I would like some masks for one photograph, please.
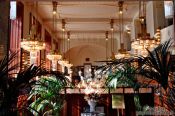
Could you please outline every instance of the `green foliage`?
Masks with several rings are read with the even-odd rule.
[[[18,66],[18,64],[16,64],[12,66],[9,65],[12,64],[13,61],[15,60],[17,53],[11,53],[13,54],[9,54],[9,56],[5,56],[1,61],[0,59],[0,87],[3,91],[7,91],[6,90],[8,87],[8,83],[9,77],[8,79],[9,74],[8,76],[9,72],[10,72],[17,68]]]
[[[39,104],[37,109],[35,110],[38,111],[43,110],[42,107],[43,109],[46,105],[49,109],[51,105],[51,107],[54,108],[53,112],[54,114],[55,112],[54,111],[58,111],[62,106],[64,96],[62,97],[58,94],[62,88],[66,86],[68,84],[68,80],[66,79],[62,73],[54,71],[48,71],[43,69],[39,66],[30,65],[27,69],[18,72],[16,78],[10,76],[13,76],[8,73],[18,68],[18,64],[12,65],[10,65],[14,63],[11,63],[15,60],[17,53],[13,53],[8,56],[9,57],[5,56],[0,62],[0,89],[3,96],[0,96],[2,101],[1,100],[0,110],[0,114],[1,116],[12,115],[16,115],[17,111],[16,105],[17,107],[17,101],[20,91],[31,87],[31,85],[35,84],[35,77],[37,77],[39,78],[44,75],[51,76],[49,75],[55,76],[56,80],[52,79],[39,82],[36,83],[41,84],[43,85],[42,87],[44,88],[44,82],[46,86],[47,84],[48,86],[46,87],[50,87],[47,91],[43,91],[43,93],[45,100],[41,100],[43,99],[41,98],[36,101],[36,105],[39,101],[41,104]],[[51,89],[55,89],[57,91],[51,91]],[[51,103],[50,99],[54,100]],[[40,95],[37,95],[37,97],[38,99]],[[24,106],[24,108],[25,110],[27,106]],[[39,87],[37,91],[41,90],[39,89]],[[44,96],[44,93],[48,93],[46,94]],[[35,104],[34,102],[32,106]],[[55,95],[55,97],[52,96]],[[38,86],[40,85],[35,85]],[[32,92],[34,91],[33,89]],[[51,86],[50,84],[51,82]],[[13,112],[12,110],[13,108]]]
[[[148,49],[149,54],[148,57],[140,57],[139,61],[140,61],[141,66],[139,70],[139,72],[142,76],[143,75],[148,78],[156,81],[166,90],[168,86],[168,78],[170,73],[171,67],[170,54],[169,49],[171,45],[170,39],[169,41],[165,42],[165,43],[160,45],[152,51],[149,51]]]
[[[31,86],[31,83],[33,83],[33,81],[31,81],[35,76],[39,75],[43,72],[41,68],[36,66],[31,65],[31,66],[26,69],[27,70],[21,71],[18,73],[16,78],[12,77],[5,77],[6,80],[8,80],[8,81],[2,80],[4,81],[0,81],[7,87],[4,89],[2,89],[4,95],[3,98],[1,109],[2,109],[7,112],[5,113],[17,111],[16,105],[17,107],[17,101],[19,94],[20,90],[23,90]],[[12,108],[15,111],[11,111]]]
[[[64,87],[67,85],[66,81],[61,80],[59,77],[53,76],[46,76],[48,77],[43,77],[37,81],[35,85],[33,87],[28,98],[28,100],[33,100],[29,107],[31,112],[35,115],[41,115],[45,114],[49,112],[52,112],[52,114],[58,116],[61,109],[63,105],[64,99],[64,95],[59,93],[63,91],[64,91]]]
[[[1,96],[2,101],[1,102],[0,111],[0,115],[15,115],[15,113],[17,110],[16,105],[17,107],[17,101],[19,93],[20,90],[26,88],[24,87],[28,87],[30,84],[29,80],[30,80],[34,77],[40,73],[41,73],[41,68],[32,65],[25,70],[24,71],[20,71],[17,75],[17,77],[12,77],[12,75],[8,75],[12,73],[10,72],[18,68],[18,64],[16,64],[12,65],[14,60],[15,60],[18,53],[14,52],[16,53],[12,53],[8,55],[10,56],[5,56],[0,62],[0,89],[3,96]],[[13,110],[13,111],[11,110],[12,108]]]
[[[137,79],[135,73],[136,75],[136,69],[132,66],[126,63],[122,65],[121,65],[112,73],[110,73],[107,79],[106,83],[108,87],[116,88],[119,87],[131,87],[135,89],[135,90],[138,89],[139,85],[137,82]]]
[[[11,65],[14,60],[15,60],[17,54],[16,52],[14,53],[9,54],[9,56],[5,56],[1,61],[0,59],[0,88],[1,94],[0,99],[2,100],[0,106],[0,114],[1,116],[6,115],[11,115],[12,113],[10,109],[12,107],[12,103],[13,103],[15,102],[10,102],[15,100],[14,95],[17,98],[13,92],[15,91],[11,90],[11,87],[10,87],[12,83],[11,84],[12,80],[11,82],[12,79],[8,77],[10,76],[9,73],[18,67],[18,64],[12,65]],[[13,93],[12,96],[9,96],[10,93]]]
[[[124,63],[121,65],[122,64],[118,65],[117,70],[115,67],[115,71],[112,73],[110,73],[108,77],[106,82],[107,86],[112,88],[123,87],[130,87],[134,89],[135,91],[139,91],[138,90],[140,86],[136,77],[136,68],[127,63]],[[137,111],[141,110],[140,100],[138,94],[135,94],[134,97],[134,101],[136,108]]]
[[[142,107],[140,103],[140,99],[137,93],[135,96],[134,94],[134,102],[136,107],[136,111],[141,111],[142,109]]]

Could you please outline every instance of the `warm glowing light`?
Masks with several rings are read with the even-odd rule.
[[[127,33],[130,34],[131,34],[131,30],[127,30]]]
[[[112,26],[111,31],[114,31],[114,28]]]
[[[44,41],[39,40],[36,38],[33,37],[35,36],[31,34],[27,39],[22,39],[21,44],[21,48],[22,48],[27,51],[30,52],[30,64],[32,64],[37,65],[36,61],[37,57],[37,52],[39,52],[41,50],[45,49],[45,45]],[[34,27],[33,25],[33,29],[34,31]]]
[[[69,63],[65,65],[67,66],[66,67],[70,68],[74,65],[70,63]]]
[[[119,14],[123,14],[123,13],[122,9],[120,12],[119,10]]]
[[[63,57],[61,55],[57,54],[48,54],[47,57],[49,60],[56,60],[57,61],[61,59]]]
[[[142,24],[145,22],[145,17],[144,16],[140,16],[139,19]]]
[[[160,33],[158,32],[154,35],[159,35],[158,37],[156,36],[155,39],[153,37],[152,39],[148,37],[141,37],[135,41],[131,43],[131,47],[134,51],[134,54],[137,55],[141,55],[145,57],[149,54],[148,53],[146,49],[151,50],[151,51],[159,45],[160,43]]]
[[[115,55],[115,58],[118,59],[125,58],[129,58],[130,56],[130,54],[128,53],[119,53]]]
[[[21,47],[25,50],[29,51],[30,52],[34,52],[39,51],[45,49],[45,43],[42,41],[37,40],[33,40],[29,38],[30,39],[23,39],[21,43]]]
[[[68,63],[70,62],[66,60],[59,60],[58,63],[63,66],[67,66],[65,67],[72,65]]]
[[[54,14],[52,15],[56,15],[57,12],[55,11],[51,12]]]
[[[63,57],[59,54],[55,53],[50,53],[52,54],[48,54],[47,57],[48,59],[52,61],[52,69],[53,71],[57,71],[57,61],[61,59]]]
[[[85,89],[85,94],[90,94],[95,93],[95,89],[91,88],[93,87],[87,86]]]
[[[53,6],[53,13],[52,11],[53,15],[56,15],[57,11],[57,2],[55,1],[52,2]]]

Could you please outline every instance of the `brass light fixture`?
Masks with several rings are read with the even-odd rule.
[[[36,64],[37,52],[39,52],[41,50],[45,49],[45,43],[42,39],[41,41],[40,35],[37,35],[37,26],[39,25],[36,25],[37,23],[33,24],[32,25],[29,36],[27,38],[23,38],[21,42],[21,48],[22,48],[27,51],[30,52],[30,64]],[[35,11],[37,15],[38,2],[36,2],[36,11]],[[37,17],[36,18],[37,20]]]
[[[52,61],[52,69],[53,71],[57,71],[57,61],[61,59],[63,57],[54,50],[51,51],[53,52],[50,52],[47,56],[48,59]],[[56,28],[55,22],[56,24],[56,14],[53,13],[53,29],[55,33],[56,31],[55,27]],[[54,13],[57,6],[57,2],[53,2],[53,11]]]
[[[66,66],[68,69],[68,73],[70,76],[71,78],[71,74],[72,72],[71,67],[74,65],[70,63],[70,52],[68,52],[68,64],[67,62]],[[67,34],[67,52],[70,48],[70,31],[68,31]]]
[[[106,36],[105,41],[106,39],[106,61],[108,58],[108,31],[106,31],[105,36]]]
[[[114,19],[111,19],[110,23],[111,31],[111,59],[114,59],[115,58],[114,53]]]
[[[119,1],[118,4],[119,10],[119,14],[123,14],[123,5],[124,1]]]
[[[56,15],[57,11],[57,2],[55,1],[52,2],[53,6],[53,12],[52,10],[53,15]]]
[[[65,26],[66,22],[65,24],[65,19],[62,19],[62,30],[64,35],[65,30]]]
[[[144,24],[146,19],[146,6],[144,1],[139,0],[139,19],[142,24]]]
[[[58,62],[62,67],[62,72],[65,72],[64,68],[66,67],[70,67],[73,65],[68,63],[70,62],[66,60],[65,56],[66,48],[65,37],[65,33],[66,29],[65,28],[65,23],[66,25],[65,19],[62,19],[62,31],[63,45],[63,49],[62,53],[63,55],[62,60],[59,60]],[[69,39],[70,39],[70,38],[69,37]]]
[[[139,18],[141,26],[141,32],[142,33],[138,34],[138,38],[135,41],[131,43],[131,46],[134,51],[134,55],[141,55],[145,57],[146,57],[148,53],[146,49],[151,50],[153,49],[160,44],[160,30],[159,28],[157,33],[159,33],[157,37],[158,38],[150,38],[150,34],[146,32],[146,7],[144,1],[139,1]]]
[[[120,23],[119,21],[120,27],[120,49],[118,50],[118,54],[115,55],[116,60],[117,59],[126,58],[130,56],[128,52],[127,52],[125,48],[124,50],[124,45],[123,38],[124,40],[123,35],[123,24],[124,26],[123,21],[123,6],[124,2],[123,1],[119,1],[118,4],[119,8],[119,12],[122,11],[122,13],[119,13],[119,19]]]

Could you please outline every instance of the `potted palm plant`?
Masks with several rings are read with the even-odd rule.
[[[114,89],[118,87],[129,87],[133,88],[133,89],[135,92],[134,96],[134,100],[136,108],[136,110],[141,110],[141,106],[138,94],[139,93],[138,90],[140,86],[141,88],[141,86],[137,79],[136,74],[136,68],[129,63],[125,62],[120,62],[119,64],[119,62],[116,64],[116,68],[112,70],[110,74],[109,72],[109,75],[106,80],[106,83],[107,87]]]
[[[38,75],[40,75],[43,73],[45,73],[45,71],[41,71],[43,70],[39,67],[31,65],[31,66],[26,69],[22,71],[18,71],[20,72],[15,75],[17,75],[16,77],[12,77],[10,72],[17,68],[18,68],[18,64],[12,65],[11,67],[12,62],[15,60],[17,53],[12,53],[8,55],[10,56],[8,57],[4,57],[3,60],[0,61],[0,87],[2,95],[1,98],[2,99],[0,109],[0,114],[1,116],[12,115],[14,116],[17,115],[17,102],[19,94],[21,89],[24,89],[30,86],[30,83],[32,83],[31,79]]]
[[[63,92],[65,87],[68,85],[68,81],[64,76],[63,74],[59,73],[56,74],[58,75],[48,75],[41,78],[33,85],[32,90],[31,90],[29,95],[28,100],[32,100],[32,102],[29,106],[29,110],[36,116],[43,115],[48,115],[59,116],[61,110],[64,104],[63,105],[65,98],[64,100],[65,96],[60,92]]]
[[[172,74],[171,67],[172,67],[171,58],[170,58],[171,56],[169,50],[172,44],[171,39],[160,45],[152,51],[149,51],[148,49],[148,53],[149,53],[147,57],[139,57],[140,61],[139,63],[141,64],[139,68],[138,73],[142,75],[146,78],[148,78],[156,82],[157,82],[157,87],[156,85],[155,89],[158,90],[161,103],[160,105],[168,109],[169,110],[175,111],[174,102],[175,97],[174,82],[174,78]],[[164,105],[165,104],[167,105]]]
[[[155,87],[156,92],[158,89],[161,102],[161,106],[165,107],[170,110],[175,111],[174,104],[175,95],[174,82],[174,78],[171,71],[171,62],[169,49],[171,46],[171,40],[169,40],[162,44],[161,44],[152,51],[147,50],[148,52],[148,56],[146,57],[139,56],[137,59],[138,64],[139,64],[137,68],[136,66],[136,71],[132,73],[134,73],[140,75],[142,75],[141,78],[145,79],[149,79],[149,83],[148,81],[147,84],[149,86]],[[117,76],[113,75],[110,77],[109,75],[108,84],[112,84],[114,87],[121,81],[117,81],[121,78],[122,78],[122,71],[124,72],[124,70],[120,70],[118,71],[120,72],[116,72]],[[130,59],[131,60],[114,60],[108,64],[114,67],[118,67],[118,64],[121,63],[125,62],[130,63],[134,60]],[[156,85],[151,83],[153,81],[157,83]],[[143,82],[141,85],[143,86]],[[166,106],[164,104],[165,102]]]
[[[170,40],[160,45],[152,51],[149,51],[148,49],[148,53],[149,53],[147,57],[139,57],[139,63],[141,64],[139,68],[139,74],[140,74],[152,80],[154,80],[159,84],[160,84],[162,88],[166,91],[166,90],[168,87],[169,86],[168,83],[169,74],[171,73],[171,67],[170,54],[169,49],[171,45],[171,41]]]

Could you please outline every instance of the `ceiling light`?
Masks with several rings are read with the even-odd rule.
[[[57,11],[53,11],[53,13],[52,11],[53,15],[56,15]]]
[[[125,44],[121,43],[121,49],[119,49],[117,54],[115,54],[115,59],[128,58],[130,57],[130,54],[126,51],[128,50],[124,49],[124,45]]]
[[[65,30],[65,28],[62,28],[63,33]]]
[[[143,24],[144,24],[145,20],[145,18],[146,17],[143,16],[139,17],[140,22]]]
[[[32,24],[30,32],[30,35],[28,37],[21,40],[21,48],[22,48],[27,51],[30,52],[30,64],[37,64],[36,61],[37,56],[37,52],[39,52],[41,50],[45,49],[45,42],[41,40],[40,36],[41,35],[37,34],[37,26],[39,26],[35,24],[37,23],[33,24]],[[37,13],[38,4],[36,1],[36,11]],[[38,17],[35,18],[38,19]]]
[[[70,39],[70,31],[67,32],[67,36],[68,40],[67,38],[68,42]]]
[[[62,30],[64,33],[65,29],[65,21],[66,20],[62,19]]]
[[[111,31],[115,30],[113,29],[115,28],[111,28]]]
[[[123,14],[123,11],[119,11],[119,14]]]
[[[63,57],[59,54],[55,53],[49,53],[47,56],[48,59],[51,60],[56,60],[56,61],[61,59]]]
[[[160,39],[158,39],[150,38],[150,34],[148,33],[144,34],[140,34],[139,40],[138,38],[136,41],[132,42],[131,46],[134,51],[134,54],[138,55],[142,55],[142,56],[146,57],[148,53],[147,50],[148,48],[148,50],[152,50],[160,44]]]
[[[123,20],[123,4],[124,2],[123,1],[119,1],[118,3],[119,9],[119,15],[120,13],[119,17],[119,21],[120,23],[119,24],[120,28],[119,26],[120,32],[120,49],[119,49],[117,54],[115,54],[115,59],[127,58],[131,56],[130,55],[127,51],[128,50],[124,49],[124,43],[121,41],[125,38],[123,38],[123,32],[124,34],[123,29],[123,25],[124,27]]]
[[[111,29],[112,32],[114,29],[114,19],[111,19],[110,23]]]
[[[145,1],[140,1],[139,4],[139,18],[141,25],[141,29],[142,29],[140,34],[138,34],[138,38],[133,42],[132,41],[131,47],[135,55],[143,55],[141,56],[145,57],[149,54],[148,53],[147,49],[151,51],[160,44],[160,29],[157,29],[156,33],[154,37],[155,38],[150,38],[150,34],[146,32],[146,6],[144,2]]]
[[[105,34],[106,38],[106,41],[108,41],[108,32],[107,30]]]
[[[146,6],[145,2],[140,0],[139,3],[139,19],[141,23],[141,24],[145,24],[146,16]]]
[[[123,4],[124,2],[123,1],[119,1],[118,3],[119,9],[119,14],[123,14]]]
[[[52,61],[52,69],[53,71],[57,71],[57,61],[61,59],[63,57],[61,55],[55,52],[52,52],[48,54],[47,57],[48,59]]]
[[[54,1],[52,2],[53,6],[53,15],[56,15],[57,11],[57,2]]]
[[[45,45],[44,41],[39,40],[31,38],[32,37],[30,37],[26,39],[24,38],[21,43],[21,47],[25,50],[29,52],[37,52],[41,50],[45,49]]]
[[[123,6],[119,7],[119,14],[123,14],[123,7],[121,7]]]
[[[126,32],[129,34],[131,33],[131,30],[128,29]]]

